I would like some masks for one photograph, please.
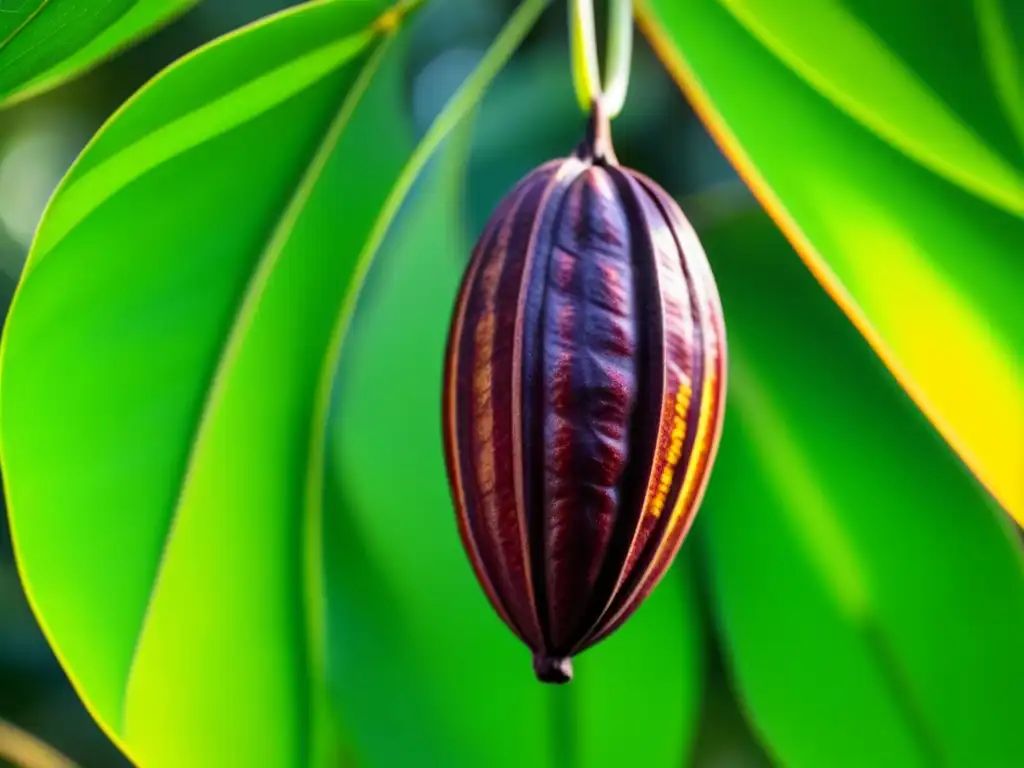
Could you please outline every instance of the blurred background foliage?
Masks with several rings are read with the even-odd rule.
[[[629,99],[613,130],[621,162],[649,174],[678,199],[708,243],[722,280],[728,320],[747,344],[732,351],[746,398],[736,404],[725,436],[738,446],[716,471],[705,509],[660,600],[677,600],[702,618],[703,635],[669,674],[689,676],[701,710],[682,741],[691,745],[689,764],[701,768],[752,768],[775,763],[816,764],[798,742],[806,711],[787,709],[786,686],[801,690],[806,709],[853,713],[877,739],[893,738],[892,755],[902,749],[899,733],[889,734],[886,686],[906,672],[890,669],[875,681],[877,658],[921,658],[918,678],[934,682],[940,665],[962,663],[970,675],[972,659],[935,659],[914,634],[915,602],[930,597],[920,616],[950,606],[950,636],[991,627],[995,656],[1024,641],[1020,613],[994,626],[980,596],[955,583],[960,570],[943,568],[955,537],[982,542],[968,553],[983,552],[993,528],[977,517],[958,517],[952,507],[977,510],[982,493],[838,310],[830,302],[759,209],[642,36],[638,35]],[[430,369],[431,340],[419,349],[410,336],[390,340],[408,349],[407,367],[373,351],[398,326],[389,314],[445,294],[409,290],[409,285],[445,285],[465,264],[468,242],[478,233],[496,203],[524,173],[545,160],[566,154],[580,138],[582,122],[571,88],[565,6],[555,2],[492,86],[473,119],[464,201],[466,238],[430,230],[422,206],[407,205],[368,281],[345,355],[340,397],[401,395],[400,377]],[[0,112],[0,302],[6,310],[44,205],[71,162],[114,110],[163,67],[208,40],[294,2],[206,0],[148,39],[67,85]],[[25,601],[14,569],[7,526],[0,526],[0,716],[55,746],[82,766],[128,765],[87,715],[49,649]],[[416,17],[404,84],[412,129],[421,136],[458,85],[471,73],[516,5],[515,0],[431,0]],[[347,435],[336,438],[335,459],[344,465],[357,453],[364,472],[343,491],[366,516],[377,514],[368,501],[388,480],[392,428],[357,412]],[[1020,574],[999,557],[966,564],[1019,596]],[[445,493],[443,478],[417,464],[415,453],[398,452],[408,478],[423,473],[424,499]],[[817,511],[837,497],[865,513],[838,532]],[[875,600],[869,631],[850,646],[845,624],[869,598]],[[773,654],[812,636],[819,652],[798,661]],[[952,692],[935,691],[923,709],[941,710],[943,697],[974,689],[953,673]],[[401,244],[403,228],[441,244],[427,253]],[[801,371],[822,369],[797,389],[783,373],[779,360]],[[773,731],[774,760],[752,732],[751,719]],[[638,699],[620,705],[645,707],[643,680],[620,683]],[[865,456],[863,485],[843,466],[850,456]],[[920,484],[937,466],[947,481],[922,492]],[[887,589],[863,598],[864,580],[883,579]],[[977,765],[1012,768],[1005,754],[993,754]],[[417,187],[420,195],[445,195],[425,178]],[[587,657],[583,657],[579,681],[567,690],[586,690]],[[893,423],[901,426],[886,446],[874,445]],[[835,701],[851,688],[864,695],[857,701]],[[949,754],[931,764],[970,765]],[[729,652],[745,660],[727,675]],[[1019,682],[1019,666],[1006,671],[1005,683]],[[775,440],[788,426],[797,444]],[[740,678],[747,696],[737,696],[731,681]],[[925,534],[919,557],[912,549],[916,535]],[[753,252],[765,257],[748,262],[733,255]],[[648,714],[656,726],[665,713],[656,707]],[[496,676],[530,674],[524,665]],[[552,694],[553,713],[562,711],[558,692]],[[732,638],[727,649],[717,637],[723,630]],[[893,508],[907,511],[901,519],[888,519]],[[432,411],[412,429],[437,420]],[[1001,712],[991,721],[1003,724],[1012,712]],[[394,546],[416,546],[411,534]],[[451,260],[433,269],[425,259]],[[802,445],[826,446],[810,454]],[[984,512],[1002,515],[993,503]]]

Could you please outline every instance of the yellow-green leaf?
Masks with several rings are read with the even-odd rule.
[[[1024,309],[1016,289],[1024,278],[1024,150],[1012,120],[1016,102],[987,76],[966,86],[956,79],[958,72],[988,72],[989,48],[945,45],[972,32],[960,22],[977,23],[966,0],[946,0],[928,14],[931,23],[902,28],[891,19],[905,18],[916,2],[902,0],[885,13],[877,3],[816,0],[795,14],[765,2],[639,0],[640,18],[652,42],[738,170],[812,270],[939,431],[1010,513],[1024,521]],[[825,24],[832,33],[818,40],[806,13]],[[1016,76],[1004,67],[999,83],[1012,82]],[[998,59],[1005,65],[1008,36]],[[993,39],[991,15],[985,40]]]
[[[471,109],[546,6],[545,0],[527,0],[418,145],[409,134],[403,87],[404,16],[418,3],[406,1],[389,8],[377,0],[321,0],[289,10],[214,42],[171,66],[144,88],[100,132],[64,179],[44,217],[11,310],[0,354],[0,440],[16,555],[30,601],[57,655],[93,714],[136,763],[147,766],[336,765],[358,742],[356,728],[332,718],[330,676],[352,664],[391,665],[387,644],[361,645],[361,605],[374,596],[373,563],[334,530],[324,517],[326,421],[337,358],[363,278],[414,181],[442,140]]]

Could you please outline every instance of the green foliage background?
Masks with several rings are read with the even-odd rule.
[[[74,694],[65,671],[106,732],[143,765],[734,766],[1012,766],[1024,753],[1017,699],[1024,686],[1024,562],[1013,514],[1024,491],[1021,276],[1024,228],[1023,18],[1010,2],[814,0],[798,14],[758,0],[639,1],[652,51],[639,35],[630,97],[613,130],[620,160],[652,176],[678,198],[705,242],[725,303],[731,360],[725,433],[705,505],[672,573],[622,631],[579,658],[573,684],[552,690],[533,681],[528,656],[489,610],[457,542],[440,449],[441,358],[452,300],[471,245],[497,201],[533,166],[571,150],[583,128],[571,87],[564,3],[523,2],[431,0],[392,30],[374,23],[388,2],[324,1],[215,43],[162,75],[125,106],[70,166],[102,123],[159,70],[200,45],[284,4],[152,0],[46,4],[31,0],[0,21],[0,291],[6,307],[21,277],[0,360],[0,458],[29,609],[5,538],[0,549],[0,715],[91,767],[126,764]],[[751,196],[686,103],[674,75],[760,201]],[[170,26],[109,61],[156,22]],[[49,90],[86,65],[90,73]],[[37,233],[43,205],[63,177]]]

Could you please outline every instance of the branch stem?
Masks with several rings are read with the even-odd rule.
[[[74,763],[44,742],[6,721],[0,719],[0,761],[8,761],[21,768],[76,768]]]

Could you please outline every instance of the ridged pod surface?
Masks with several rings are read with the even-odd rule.
[[[468,264],[452,318],[446,359],[443,413],[447,468],[462,542],[484,592],[503,621],[533,651],[535,674],[544,682],[567,682],[572,676],[571,657],[610,635],[638,608],[671,564],[692,522],[707,483],[721,431],[726,374],[725,332],[718,292],[702,246],[679,206],[653,180],[617,164],[606,120],[595,107],[586,138],[570,157],[540,166],[518,183],[490,218]]]

